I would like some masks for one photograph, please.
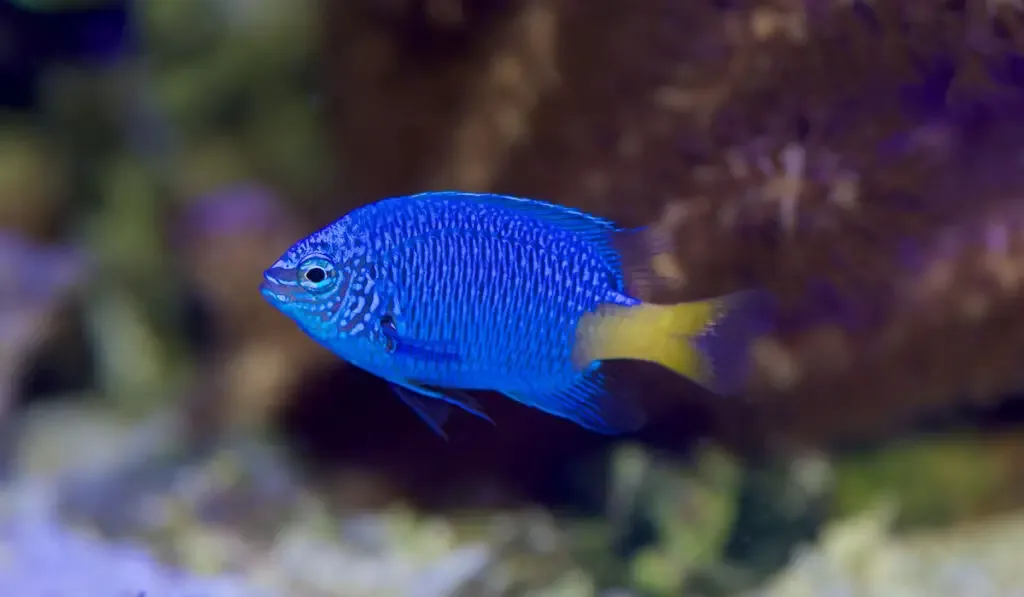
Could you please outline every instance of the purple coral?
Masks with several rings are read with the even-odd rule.
[[[83,255],[74,249],[37,243],[15,232],[0,230],[0,307],[8,307],[14,303],[25,306],[48,302],[79,281],[85,269],[86,261]]]
[[[70,289],[76,286],[85,275],[87,263],[83,255],[71,248],[48,246],[36,243],[16,233],[0,230],[0,412],[9,404],[17,377],[21,371],[25,358],[49,332],[53,314]]]
[[[250,183],[240,183],[216,191],[196,199],[189,207],[184,216],[184,224],[190,232],[204,236],[211,234],[223,235],[272,228],[287,218],[278,200],[272,192],[256,184]]]

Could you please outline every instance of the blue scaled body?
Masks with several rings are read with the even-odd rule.
[[[641,304],[625,294],[621,261],[612,241],[618,230],[611,222],[572,209],[533,200],[498,195],[438,192],[386,199],[358,209],[295,244],[266,272],[261,290],[264,296],[312,337],[346,361],[389,381],[399,395],[440,433],[451,403],[486,418],[481,408],[465,390],[490,390],[605,434],[636,430],[643,422],[643,412],[630,401],[609,391],[595,347],[601,337],[588,337],[584,318],[607,308],[628,310]]]

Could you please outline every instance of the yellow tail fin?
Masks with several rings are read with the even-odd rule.
[[[574,358],[578,366],[584,367],[595,361],[625,359],[654,362],[691,379],[719,394],[731,394],[744,389],[749,371],[749,346],[755,338],[770,331],[774,304],[769,293],[754,289],[712,299],[671,305],[642,304],[630,307],[605,305],[596,312],[585,316],[578,327]]]

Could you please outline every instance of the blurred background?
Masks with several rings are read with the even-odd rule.
[[[1021,4],[1011,0],[634,0],[0,0],[0,590],[18,596],[359,597],[996,596],[1024,594],[1024,374],[1024,63]],[[633,437],[604,437],[497,396],[481,396],[497,427],[458,414],[441,440],[380,382],[332,357],[266,304],[256,290],[262,270],[291,243],[355,207],[387,196],[440,189],[501,192],[555,201],[647,229],[627,273],[651,269],[658,275],[634,281],[637,293],[651,301],[688,300],[754,283],[774,290],[782,308],[777,330],[751,348],[756,373],[742,397],[710,397],[659,370],[624,363],[622,380],[640,386],[653,424]]]

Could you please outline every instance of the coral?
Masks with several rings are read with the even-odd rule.
[[[88,272],[86,260],[80,252],[70,247],[53,246],[37,243],[19,233],[0,230],[0,415],[18,399],[18,387],[27,366],[44,341],[53,334],[61,312],[75,290],[80,288]]]
[[[278,451],[252,442],[224,447],[211,456],[197,460],[180,454],[165,426],[120,423],[97,409],[39,410],[31,425],[19,475],[0,489],[0,544],[7,553],[0,563],[0,581],[29,597],[59,590],[79,594],[83,585],[91,584],[89,595],[118,595],[121,590],[156,595],[280,594],[301,597],[374,597],[394,595],[432,597],[534,595],[593,595],[595,590],[587,574],[575,566],[561,531],[553,517],[532,509],[451,513],[443,516],[418,513],[396,501],[382,510],[337,513],[323,497],[302,486]],[[70,425],[80,432],[72,438],[54,432]]]
[[[652,544],[640,549],[630,562],[632,585],[647,592],[663,595],[677,595],[696,572],[705,572],[720,562],[734,521],[740,472],[728,456],[715,450],[706,450],[691,467],[684,467],[665,458],[646,456],[637,447],[623,446],[617,451],[619,474],[612,477],[612,486],[617,498],[611,505],[611,512],[623,507],[620,501],[629,497],[621,493],[629,488],[620,477],[640,475],[645,478],[641,503],[634,506],[646,515],[657,531],[658,539]],[[625,467],[639,470],[628,471]]]
[[[109,542],[68,526],[56,517],[52,502],[56,490],[44,484],[25,482],[21,487],[4,489],[0,517],[0,584],[7,590],[26,597],[49,595],[96,596],[144,595],[149,596],[270,597],[272,593],[231,575],[205,576],[186,574],[160,563],[151,552],[137,542]]]
[[[1022,547],[1022,521],[1018,515],[973,526],[924,535],[894,537],[888,531],[893,509],[880,507],[834,525],[827,531],[820,544],[802,551],[789,567],[763,589],[749,593],[749,597],[791,597],[837,595],[959,597],[969,595],[1015,595],[1024,590],[1024,578],[1014,556]]]
[[[10,115],[2,114],[0,120],[4,133],[0,139],[0,228],[41,240],[53,234],[58,219],[67,199],[61,168],[55,149],[50,142],[42,136],[41,132],[22,119],[17,119]]]

